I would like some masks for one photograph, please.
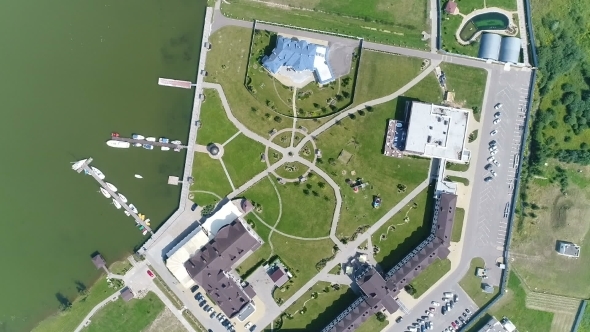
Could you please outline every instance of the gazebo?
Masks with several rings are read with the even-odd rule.
[[[92,261],[97,269],[100,269],[106,267],[106,263],[103,257],[98,253],[96,255],[92,257]]]
[[[120,293],[121,298],[126,302],[127,302],[134,298],[134,294],[133,293],[129,287],[125,287]]]

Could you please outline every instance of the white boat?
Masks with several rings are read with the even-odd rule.
[[[124,210],[124,212],[126,216],[130,216],[131,214],[126,210]]]
[[[136,147],[142,147],[142,144],[140,143],[134,143],[133,146]]]
[[[106,143],[108,146],[116,148],[128,148],[132,145],[128,142],[113,140],[108,140]]]
[[[149,144],[145,144],[144,143],[143,148],[149,150],[153,150],[154,146],[153,148],[153,145]]]
[[[113,200],[113,204],[117,209],[121,209],[122,206],[121,205],[117,200],[113,199],[112,202]]]
[[[73,170],[77,170],[85,163],[87,159],[82,159],[84,160],[80,160],[72,164],[72,168]]]
[[[134,177],[140,179],[141,179],[143,178],[144,177],[138,174],[135,174]]]
[[[183,143],[179,140],[174,140],[170,142],[173,144],[180,145]]]
[[[129,207],[131,210],[132,211],[136,214],[138,213],[138,211],[136,207],[132,204],[129,204]]]
[[[118,191],[116,187],[110,183],[109,182],[105,182],[106,185],[111,191],[116,192]]]
[[[144,235],[145,235],[149,232],[148,231],[147,229],[143,229],[145,230],[141,233]]]
[[[135,139],[139,140],[143,140],[146,138],[142,135],[136,134],[132,134],[132,138]]]
[[[169,147],[163,146],[161,148],[162,151],[168,151],[171,149]]]
[[[108,192],[108,191],[101,187],[100,190],[101,193],[107,198],[111,198],[111,196]]]
[[[169,143],[169,139],[164,137],[160,137],[162,138],[159,138],[158,142],[163,143]]]
[[[122,202],[127,203],[127,199],[123,194],[119,193],[118,194],[118,195],[120,198]]]
[[[175,148],[174,150],[175,152],[179,152],[182,150],[179,148]]]
[[[154,137],[147,137],[145,140],[152,142],[155,142],[156,140],[156,138]]]
[[[90,167],[95,174],[102,180],[105,179],[105,175],[98,169],[95,167],[92,166]]]

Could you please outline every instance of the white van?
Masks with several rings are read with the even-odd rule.
[[[444,292],[443,295],[445,298],[452,298],[454,294],[451,292]]]

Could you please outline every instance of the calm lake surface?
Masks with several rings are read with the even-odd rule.
[[[1,114],[0,128],[4,141],[0,148],[2,159],[0,175],[0,265],[2,272],[0,287],[0,331],[27,331],[58,308],[57,292],[73,299],[76,295],[75,281],[91,285],[99,275],[90,261],[90,254],[100,251],[109,264],[123,258],[145,239],[135,226],[133,219],[126,216],[98,192],[98,184],[91,177],[71,171],[70,162],[93,156],[93,164],[105,173],[107,181],[111,182],[157,226],[177,208],[180,188],[167,185],[167,176],[182,174],[185,154],[170,151],[108,148],[105,143],[114,130],[127,137],[134,133],[187,141],[193,91],[157,86],[158,77],[195,80],[206,1],[202,0],[166,0],[86,1],[64,0],[50,1],[8,0],[3,2],[0,18]],[[135,173],[143,175],[144,179],[134,179]]]

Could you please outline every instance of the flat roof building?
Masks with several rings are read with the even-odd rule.
[[[126,287],[120,291],[120,296],[125,302],[127,302],[134,298],[134,294],[133,293],[129,287]]]
[[[411,102],[408,131],[405,143],[405,152],[433,158],[442,158],[450,161],[461,162],[467,162],[469,157],[469,151],[465,150],[465,144],[469,114],[468,110],[418,102]]]
[[[562,241],[557,241],[557,250],[558,254],[563,255],[568,257],[577,258],[580,256],[580,246],[570,242]]]
[[[288,275],[285,273],[283,271],[280,267],[277,267],[273,272],[269,274],[269,276],[273,282],[277,287],[282,287],[289,279]]]

